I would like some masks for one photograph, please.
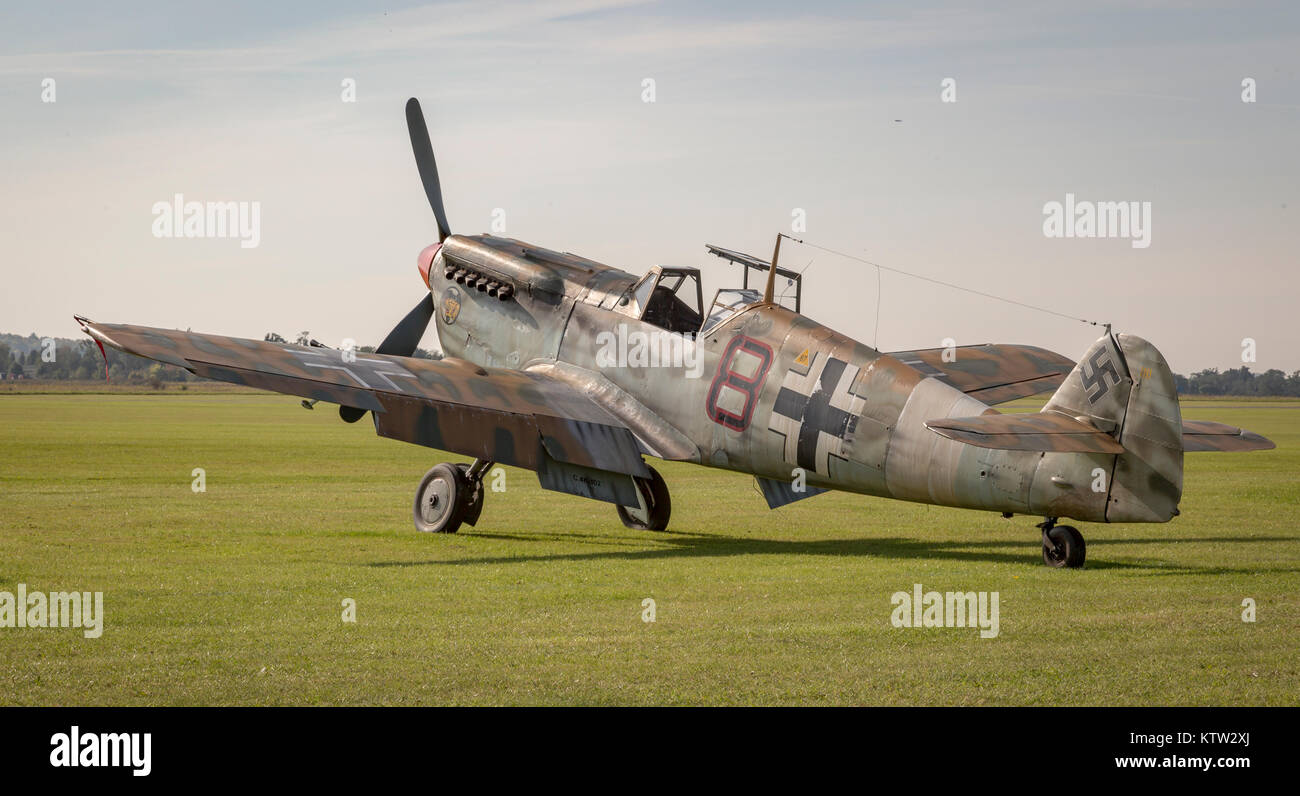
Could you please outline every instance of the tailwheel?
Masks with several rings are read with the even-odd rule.
[[[652,467],[647,467],[651,475],[651,479],[634,478],[638,490],[639,505],[635,507],[616,506],[619,518],[628,529],[662,531],[667,528],[671,512],[671,500],[666,484],[658,472]]]
[[[1054,519],[1050,519],[1038,526],[1043,530],[1042,543],[1042,554],[1045,565],[1056,568],[1078,568],[1083,566],[1086,558],[1086,545],[1082,535],[1075,527],[1055,525]]]
[[[428,533],[456,533],[465,517],[469,501],[473,493],[473,485],[468,481],[464,472],[458,466],[448,463],[440,463],[427,472],[417,488],[413,510],[413,519],[417,531]]]

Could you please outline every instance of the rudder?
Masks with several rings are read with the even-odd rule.
[[[1147,341],[1134,335],[1108,333],[1093,344],[1042,411],[1060,412],[1084,420],[1115,438],[1125,450],[1115,456],[1113,471],[1109,476],[1105,517],[1108,522],[1165,522],[1177,515],[1182,488],[1183,458],[1182,422],[1173,375],[1161,353]]]

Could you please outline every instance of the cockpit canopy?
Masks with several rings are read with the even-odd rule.
[[[629,287],[618,300],[615,311],[672,332],[687,335],[705,334],[746,308],[763,302],[762,291],[750,287],[750,270],[757,271],[764,280],[771,267],[769,263],[753,256],[711,245],[707,249],[712,254],[744,266],[742,288],[718,289],[705,317],[699,268],[654,266],[646,275]],[[802,274],[777,267],[779,291],[773,301],[796,313],[800,311]]]
[[[743,266],[743,278],[742,287],[750,293],[758,292],[750,289],[751,271],[754,271],[757,278],[756,286],[761,286],[766,280],[771,267],[770,263],[757,257],[707,243],[706,248],[709,253],[723,259]],[[801,299],[802,273],[777,267],[774,301],[797,314],[801,312]]]
[[[762,302],[762,294],[758,291],[745,288],[721,289],[716,292],[709,311],[709,315],[700,333],[706,333],[740,311],[751,305]]]
[[[702,318],[702,288],[698,269],[654,266],[643,278],[628,289],[616,306],[616,311],[672,332],[693,336],[700,330]]]

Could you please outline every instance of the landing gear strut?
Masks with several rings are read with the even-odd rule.
[[[651,479],[634,478],[638,490],[639,506],[632,508],[616,505],[618,516],[625,526],[632,529],[662,531],[667,528],[671,512],[671,500],[666,484],[658,472],[652,467],[646,466],[651,475]]]
[[[484,498],[482,478],[494,462],[479,459],[470,465],[443,463],[437,465],[427,472],[417,488],[413,509],[413,519],[417,531],[429,533],[456,533],[463,522],[475,526],[482,509]]]
[[[1056,525],[1057,518],[1049,517],[1037,526],[1042,530],[1042,554],[1045,565],[1056,568],[1078,568],[1083,566],[1086,556],[1086,546],[1082,534],[1072,526]]]

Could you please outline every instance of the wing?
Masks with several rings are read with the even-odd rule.
[[[1237,427],[1210,421],[1183,421],[1183,449],[1189,452],[1212,451],[1231,451],[1268,450],[1276,447],[1273,442],[1257,434]]]
[[[987,404],[992,405],[1054,389],[1060,385],[1075,366],[1075,362],[1066,357],[1038,347],[1007,344],[984,344],[978,345],[897,352],[888,354],[930,377],[939,379]]]
[[[545,375],[510,369],[484,368],[460,359],[427,360],[378,354],[352,353],[321,347],[309,347],[138,326],[99,323],[77,318],[84,331],[97,341],[129,353],[181,367],[200,376],[372,411],[377,432],[382,436],[536,471],[544,487],[626,505],[637,506],[635,486],[629,476],[650,477],[637,439],[630,429],[595,401],[570,386]]]
[[[1052,412],[1029,414],[993,414],[962,418],[946,418],[926,421],[924,425],[942,436],[979,447],[1004,450],[1109,453],[1124,453],[1124,448],[1114,438],[1094,427],[1066,415]]]

